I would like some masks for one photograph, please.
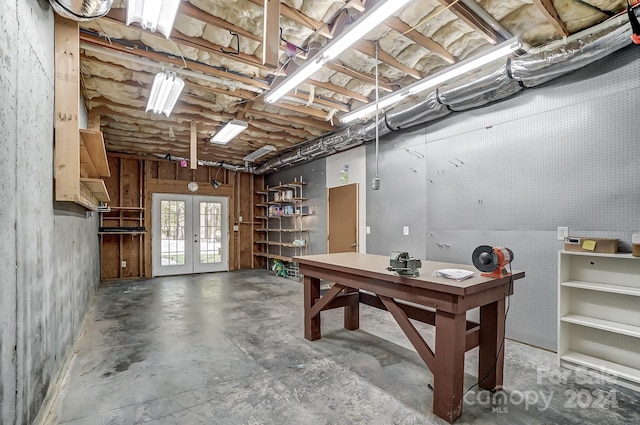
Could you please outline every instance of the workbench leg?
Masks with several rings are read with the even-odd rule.
[[[315,317],[311,317],[310,312],[313,306],[320,297],[320,279],[304,275],[304,337],[308,340],[313,341],[321,338],[321,324],[320,311]]]
[[[466,313],[454,314],[441,311],[436,311],[436,322],[435,367],[433,371],[434,378],[433,413],[451,423],[460,417],[462,413],[462,407],[464,379],[464,362],[466,339]]]
[[[479,382],[479,387],[492,391],[502,389],[503,383],[504,351],[504,347],[503,343],[505,328],[505,298],[486,305],[480,308],[479,360],[478,376]]]
[[[359,305],[359,299],[355,297],[355,302],[350,305],[344,307],[344,328],[350,330],[355,330],[359,329],[359,312],[360,314]],[[344,292],[345,294],[353,293],[357,293],[360,291],[358,289],[345,287]]]

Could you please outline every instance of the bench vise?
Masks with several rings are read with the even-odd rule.
[[[418,269],[421,268],[421,261],[415,258],[411,258],[407,252],[392,252],[390,256],[390,266],[386,268],[386,270],[395,272],[399,275],[404,276],[416,277],[420,275]]]

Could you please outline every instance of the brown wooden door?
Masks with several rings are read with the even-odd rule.
[[[327,240],[328,253],[347,252],[358,252],[358,185],[355,183],[336,187],[329,188],[328,193],[328,242]]]

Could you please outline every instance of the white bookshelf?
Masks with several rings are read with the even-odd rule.
[[[625,254],[606,254],[560,251],[558,265],[558,362],[560,366],[571,368],[587,368],[600,375],[615,376],[616,383],[635,390],[640,390],[640,258]]]

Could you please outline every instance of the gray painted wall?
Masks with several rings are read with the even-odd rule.
[[[53,91],[54,72],[53,12],[48,2],[41,0],[7,0],[0,9],[0,116],[0,259],[0,358],[0,424],[32,423],[65,362],[70,356],[90,299],[99,280],[99,247],[97,235],[98,215],[88,217],[84,210],[68,204],[56,204],[53,200]]]
[[[525,270],[527,277],[517,282],[510,306],[507,328],[507,337],[555,351],[557,338],[557,253],[564,245],[555,239],[557,226],[569,226],[571,235],[620,238],[622,250],[630,250],[631,232],[640,231],[640,147],[637,122],[633,111],[637,110],[640,66],[637,47],[630,46],[601,61],[535,89],[529,89],[512,98],[490,106],[455,114],[433,124],[385,136],[380,140],[379,173],[382,189],[374,192],[367,184],[367,223],[372,232],[367,237],[367,253],[389,255],[392,250],[404,250],[419,258],[469,264],[473,250],[480,244],[508,246],[515,252],[514,269]],[[375,144],[367,143],[367,182],[375,176]],[[297,170],[292,175],[303,175],[319,192],[325,176]],[[316,241],[326,234],[326,210],[317,210],[324,217],[314,232]],[[322,159],[295,168],[322,169]],[[284,181],[286,170],[269,177],[272,181]],[[409,226],[409,236],[403,236],[403,226]]]
[[[631,232],[640,230],[640,147],[637,122],[633,111],[637,110],[640,66],[637,48],[630,46],[604,60],[536,89],[529,89],[514,98],[486,107],[453,115],[438,122],[410,132],[393,134],[381,139],[380,150],[381,190],[367,192],[367,223],[372,228],[367,240],[368,252],[388,255],[390,250],[403,249],[416,256],[439,261],[470,263],[472,250],[480,244],[508,246],[515,252],[514,268],[525,270],[527,277],[517,282],[509,313],[507,335],[511,338],[554,350],[556,346],[557,287],[557,253],[563,243],[556,240],[556,227],[569,226],[571,235],[620,237],[623,248],[630,248]],[[368,180],[374,177],[374,144],[367,144]],[[411,236],[402,236],[402,225],[410,225]]]

